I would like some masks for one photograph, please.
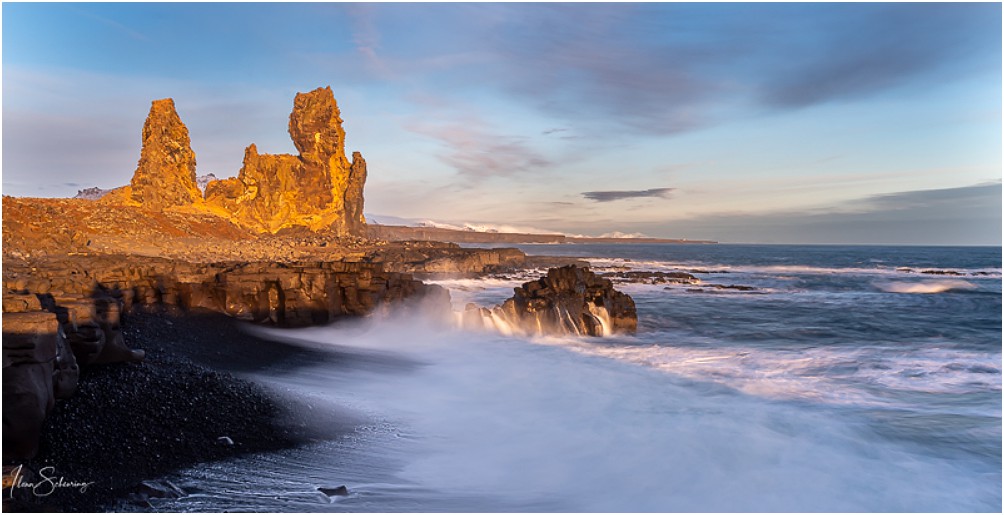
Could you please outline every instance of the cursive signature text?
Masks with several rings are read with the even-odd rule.
[[[11,471],[10,477],[4,477],[4,486],[10,488],[10,494],[13,498],[14,488],[29,489],[36,497],[46,497],[61,488],[73,488],[82,493],[86,493],[87,489],[95,482],[70,481],[61,476],[55,477],[55,467],[51,466],[44,467],[38,471],[39,479],[36,481],[25,481],[22,471],[23,465],[19,465]]]

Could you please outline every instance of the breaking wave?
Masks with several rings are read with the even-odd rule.
[[[334,478],[351,477],[352,496],[336,504],[299,504],[298,511],[397,511],[401,509],[423,511],[973,511],[993,509],[1000,503],[999,481],[977,479],[996,473],[971,456],[936,457],[876,432],[866,416],[846,407],[861,408],[863,394],[848,394],[844,403],[779,403],[785,392],[813,390],[836,401],[840,390],[821,378],[862,356],[814,354],[805,358],[720,352],[693,352],[667,348],[631,348],[603,339],[530,339],[431,327],[420,320],[384,320],[298,331],[296,341],[345,355],[366,356],[367,367],[317,367],[266,380],[357,411],[379,420],[382,429],[360,448],[350,441],[346,450],[314,451],[294,459],[314,477]],[[914,364],[935,374],[980,374],[989,381],[999,381],[999,370],[974,356],[949,356],[945,371],[934,366],[944,356],[930,355]],[[390,448],[399,465],[376,481],[365,476],[366,452],[384,458]],[[285,478],[280,488],[312,489]],[[801,386],[786,385],[785,374],[800,377]],[[774,366],[781,370],[772,378],[757,377]],[[904,362],[892,376],[904,375],[911,365]],[[357,456],[350,463],[339,456]]]
[[[875,283],[876,287],[883,291],[891,293],[924,294],[932,294],[948,292],[957,292],[972,291],[977,289],[976,285],[970,282],[963,280],[937,280],[933,281],[917,282],[894,281]]]

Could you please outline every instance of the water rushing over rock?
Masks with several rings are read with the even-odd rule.
[[[462,316],[463,326],[470,328],[490,328],[507,335],[515,334],[608,336],[614,333],[634,333],[637,328],[637,316],[634,302],[630,296],[614,289],[611,281],[598,277],[587,268],[570,266],[549,269],[547,275],[537,280],[528,282],[516,288],[514,296],[501,304],[490,309],[469,304]]]

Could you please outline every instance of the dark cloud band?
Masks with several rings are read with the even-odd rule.
[[[599,202],[606,202],[634,198],[669,198],[670,194],[675,188],[655,188],[646,190],[606,191],[601,191],[583,192],[582,194],[585,198]]]

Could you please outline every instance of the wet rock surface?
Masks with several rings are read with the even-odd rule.
[[[599,277],[588,269],[572,265],[548,270],[547,275],[535,281],[530,281],[515,289],[515,295],[498,306],[490,309],[469,305],[464,314],[465,326],[477,327],[491,325],[503,332],[527,334],[567,334],[597,336],[604,336],[615,333],[634,333],[637,328],[637,315],[635,305],[631,297],[614,289],[610,280]]]
[[[601,277],[619,279],[628,282],[652,284],[676,283],[681,284],[696,284],[702,281],[691,273],[683,272],[645,271],[617,271],[600,274]]]

